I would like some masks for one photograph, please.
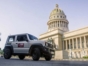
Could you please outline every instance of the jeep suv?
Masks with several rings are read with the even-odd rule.
[[[12,35],[8,36],[5,46],[3,52],[4,50],[4,58],[6,59],[10,59],[13,54],[14,56],[18,55],[19,59],[23,60],[25,57],[26,56],[32,56],[32,59],[36,61],[38,61],[40,57],[44,57],[45,59],[45,60],[49,61],[53,58],[52,57],[55,53],[54,48],[53,50],[53,45],[45,41],[38,40],[36,37],[30,34],[26,33],[27,34],[22,34]]]

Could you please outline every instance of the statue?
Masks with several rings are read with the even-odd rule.
[[[58,4],[56,4],[56,8],[58,8]]]

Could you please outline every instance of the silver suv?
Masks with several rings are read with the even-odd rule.
[[[44,57],[45,59],[45,60],[49,61],[53,58],[52,57],[55,53],[54,48],[53,50],[53,45],[45,41],[38,40],[35,36],[31,35],[32,34],[24,33],[26,34],[22,34],[12,35],[8,36],[5,46],[3,52],[4,50],[4,58],[6,59],[10,59],[13,54],[14,56],[18,55],[19,59],[23,60],[25,57],[26,56],[32,56],[33,60],[38,61],[40,57]]]

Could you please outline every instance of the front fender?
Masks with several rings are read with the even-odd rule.
[[[31,46],[29,50],[29,54],[32,55],[34,48],[39,48],[41,53],[42,51],[43,45],[41,44],[35,44],[31,45]]]
[[[13,54],[13,46],[11,45],[6,45],[3,50],[3,53],[6,48],[10,49],[12,54]]]

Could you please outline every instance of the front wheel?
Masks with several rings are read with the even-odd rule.
[[[34,61],[38,61],[40,57],[40,50],[37,48],[35,48],[33,52],[32,57]]]
[[[47,56],[46,54],[45,59],[46,61],[50,61],[52,57],[52,55],[50,54]]]
[[[18,56],[20,60],[23,60],[25,57],[25,55],[20,55]]]
[[[11,57],[11,50],[7,48],[4,50],[4,58],[6,59],[10,59]]]

